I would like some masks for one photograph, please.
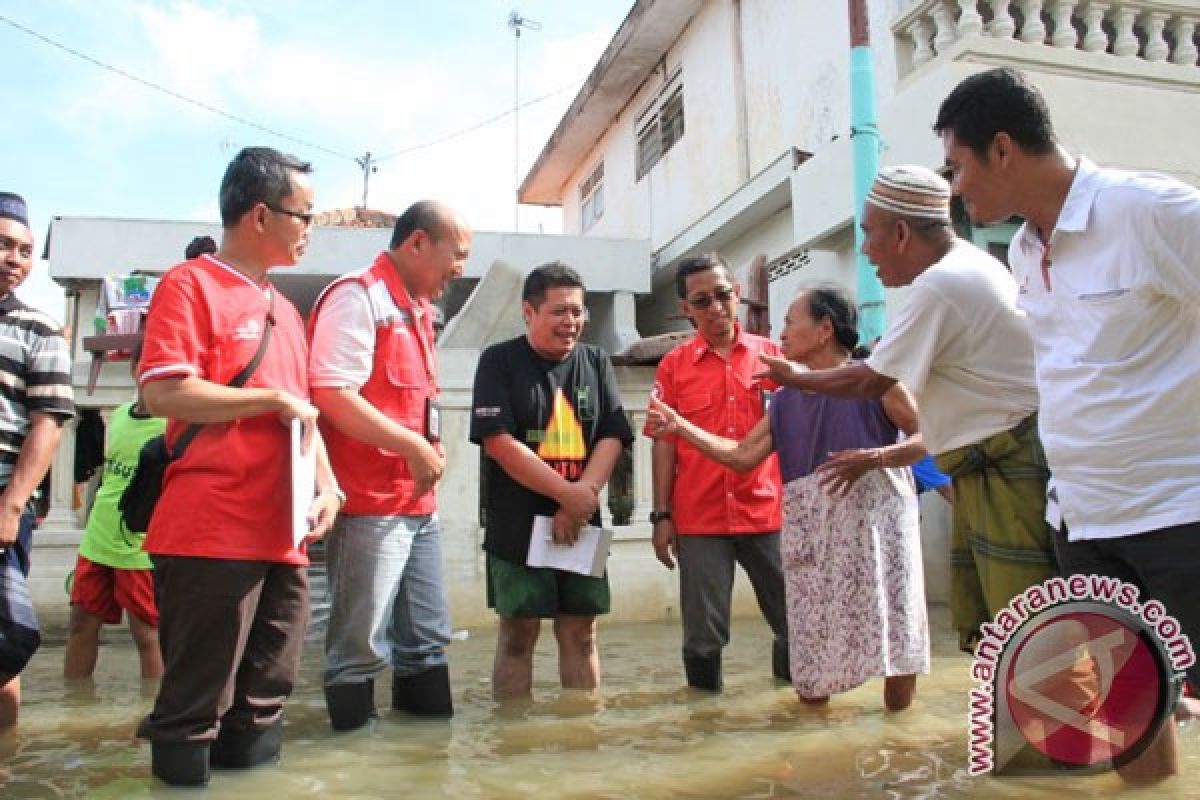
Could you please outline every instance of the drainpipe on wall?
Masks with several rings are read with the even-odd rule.
[[[881,140],[877,125],[877,114],[867,0],[848,0],[851,47],[850,59],[851,93],[851,132],[854,162],[854,223],[860,343],[869,344],[882,334],[886,324],[883,288],[872,266],[862,253],[863,234],[860,226],[864,202],[878,169]]]

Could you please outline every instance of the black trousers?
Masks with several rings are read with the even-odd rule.
[[[306,568],[278,563],[154,555],[156,596],[160,613],[159,635],[165,670],[153,710],[143,723],[138,733],[156,742],[213,741],[220,727],[236,729],[265,729],[279,720],[296,679],[309,610]]]
[[[1196,574],[1200,559],[1200,521],[1117,538],[1068,542],[1065,524],[1055,537],[1054,542],[1060,575],[1093,574],[1115,577],[1138,587],[1143,600],[1156,599],[1164,605],[1167,614],[1176,618],[1196,651],[1200,654],[1200,577]],[[1188,680],[1195,688],[1200,688],[1200,661],[1187,671]]]

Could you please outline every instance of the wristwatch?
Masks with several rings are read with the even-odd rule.
[[[672,519],[672,514],[670,510],[660,511],[655,510],[649,513],[648,518],[651,524],[655,525],[659,522]]]

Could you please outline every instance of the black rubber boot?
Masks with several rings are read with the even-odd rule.
[[[266,729],[239,729],[222,727],[216,740],[212,745],[209,757],[211,765],[215,767],[236,769],[254,767],[262,764],[278,762],[281,752],[283,724],[280,720]]]
[[[362,727],[372,718],[377,716],[374,698],[374,682],[372,678],[362,682],[337,684],[324,687],[324,691],[327,708],[332,728],[336,731],[349,731]]]
[[[209,783],[210,773],[209,759],[210,755],[210,742],[151,742],[152,774],[168,785],[177,786],[205,786]]]
[[[788,643],[776,640],[773,644],[772,653],[772,672],[777,680],[791,684],[790,664]]]
[[[684,656],[684,664],[688,685],[693,688],[715,692],[720,692],[723,687],[721,660],[721,655],[707,657]]]
[[[392,704],[394,709],[420,716],[437,717],[453,717],[453,703],[449,680],[449,673],[447,665],[439,665],[416,674],[404,676],[393,675]]]

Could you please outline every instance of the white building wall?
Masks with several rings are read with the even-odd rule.
[[[791,212],[789,207],[777,213],[762,223],[721,247],[720,254],[735,272],[742,273],[752,262],[756,256],[763,255],[770,261],[788,252],[792,247],[793,238]]]
[[[738,121],[734,34],[738,4],[729,0],[709,0],[695,16],[663,59],[663,66],[639,89],[562,188],[563,228],[568,233],[599,236],[650,238],[652,250],[660,249],[791,146],[817,154],[838,140],[848,140],[849,110],[848,33],[845,9],[822,2],[785,0],[740,0],[747,141],[741,141]],[[657,94],[666,76],[679,64],[683,70],[685,135],[640,181],[636,179],[636,117]],[[889,97],[895,84],[896,66],[889,24],[906,0],[876,0],[871,6],[877,79],[881,101]],[[585,231],[581,227],[579,187],[602,159],[605,164],[603,217]],[[741,165],[743,148],[749,155],[746,172]]]

